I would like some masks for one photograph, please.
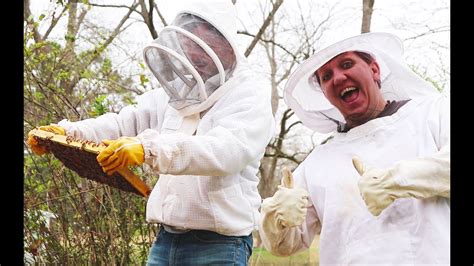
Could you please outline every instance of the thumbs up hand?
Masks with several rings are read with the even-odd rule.
[[[393,166],[384,169],[371,167],[355,157],[352,160],[355,169],[361,176],[358,185],[363,199],[369,210],[373,215],[377,216],[394,201],[399,198],[406,198],[427,199],[437,197],[450,198],[450,148],[447,144],[439,151],[430,155],[409,160],[398,161]]]
[[[265,215],[269,215],[273,214],[274,220],[277,224],[279,228],[300,226],[304,222],[308,206],[308,200],[309,194],[304,188],[294,188],[293,177],[291,172],[286,168],[284,168],[281,183],[278,187],[278,189],[274,196],[267,198],[263,201],[261,210]]]
[[[361,195],[369,211],[375,216],[377,216],[397,198],[397,192],[399,188],[395,182],[391,171],[386,169],[375,168],[362,162],[359,158],[355,157],[352,160],[354,166],[357,172],[361,175],[358,184]]]
[[[289,188],[293,188],[293,176],[291,172],[288,168],[284,167],[282,171],[283,175],[283,176],[281,180],[281,185],[284,187]]]

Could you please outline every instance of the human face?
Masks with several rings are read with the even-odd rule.
[[[211,28],[211,25],[203,23],[198,23],[190,32],[197,36],[207,44],[217,55],[223,65],[224,69],[228,69],[231,68],[235,61],[235,55],[232,48],[229,43],[224,37],[217,34],[216,30]],[[190,61],[202,77],[206,79],[218,74],[218,70],[216,65],[210,56],[195,42],[188,38],[183,38],[182,43],[183,49]]]
[[[353,127],[364,123],[376,117],[386,105],[377,83],[380,79],[380,71],[377,62],[373,59],[371,63],[367,63],[354,52],[345,52],[335,57],[316,71],[320,81],[321,88],[326,97],[342,114],[348,124]]]

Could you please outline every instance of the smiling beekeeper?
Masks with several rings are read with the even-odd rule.
[[[294,181],[288,176],[273,197],[265,199],[262,205],[262,220],[260,226],[260,233],[264,246],[274,254],[286,257],[310,246],[316,234],[320,234],[320,265],[367,265],[374,264],[385,265],[450,264],[450,118],[449,95],[440,93],[430,84],[420,78],[408,68],[403,59],[403,47],[400,38],[388,33],[367,33],[340,41],[319,51],[302,63],[289,78],[284,91],[285,101],[307,127],[321,133],[334,132],[327,143],[317,146],[312,152],[294,171]]]

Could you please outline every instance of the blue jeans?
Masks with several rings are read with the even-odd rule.
[[[226,236],[214,232],[201,230],[192,230],[182,234],[176,234],[167,232],[161,227],[149,253],[147,265],[227,265],[246,265],[252,253],[253,242],[252,235],[246,236]]]

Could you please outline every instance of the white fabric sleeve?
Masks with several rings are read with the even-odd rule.
[[[418,198],[428,198],[438,196],[450,198],[450,106],[449,97],[445,95],[441,95],[438,99],[433,108],[431,113],[435,114],[428,121],[435,141],[439,147],[439,151],[431,155],[412,160],[400,161],[393,167],[394,178],[395,182],[406,195]]]
[[[451,164],[450,156],[451,152],[450,143],[450,133],[451,129],[450,118],[450,98],[446,95],[441,95],[435,103],[431,113],[435,114],[428,121],[434,140],[439,147],[439,151],[433,154],[412,160],[400,161],[394,166],[394,170],[395,183],[400,187],[400,191],[403,191],[403,197],[428,198],[438,196],[450,198]]]
[[[320,234],[321,230],[321,223],[311,198],[311,192],[308,188],[303,174],[304,172],[304,162],[293,172],[295,179],[295,187],[300,187],[310,192],[310,196],[308,199],[308,203],[312,206],[307,209],[306,218],[302,225],[289,228],[281,226],[277,221],[274,209],[268,208],[269,209],[261,208],[261,219],[259,225],[259,232],[264,248],[273,254],[279,256],[289,256],[299,251],[309,248],[316,234]],[[266,211],[270,209],[270,213]]]
[[[64,119],[57,124],[65,129],[67,134],[77,138],[100,142],[104,139],[116,139],[123,136],[135,136],[139,133],[148,128],[153,128],[157,126],[163,118],[164,111],[167,105],[168,96],[161,89],[155,89],[142,94],[137,99],[137,104],[124,107],[118,114],[114,113],[107,113],[96,118],[92,118],[74,122]]]
[[[212,115],[212,128],[202,135],[198,134],[191,136],[179,133],[161,135],[153,130],[145,130],[137,136],[141,141],[145,151],[145,162],[160,173],[178,175],[196,175],[219,176],[234,174],[245,168],[249,163],[257,161],[262,157],[266,146],[269,142],[274,132],[274,120],[271,110],[269,98],[263,98],[253,91],[250,95],[246,95],[250,90],[246,92],[238,92],[239,88],[233,88],[234,92],[217,102],[206,115]]]
[[[439,152],[431,156],[408,161],[402,161],[396,164],[393,171],[394,171],[395,182],[400,188],[404,197],[427,198],[438,196],[450,198],[450,149],[449,145],[445,145]]]

